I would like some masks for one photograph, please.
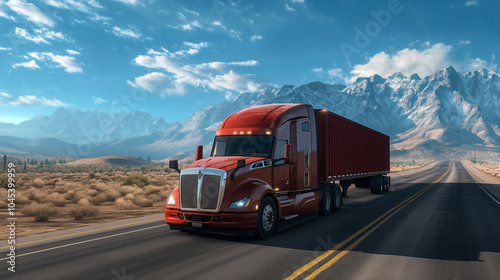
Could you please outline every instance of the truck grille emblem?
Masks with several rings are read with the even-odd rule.
[[[200,169],[197,175],[198,176],[198,180],[200,180],[202,178],[203,174],[202,170]]]

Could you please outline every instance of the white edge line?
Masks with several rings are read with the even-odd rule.
[[[500,205],[500,202],[492,196],[489,192],[485,190],[481,184],[479,184],[473,177],[473,179],[480,188],[492,199],[499,205]]]
[[[146,230],[163,226],[165,226],[165,224],[161,224],[161,225],[152,226],[147,228],[139,229],[135,230],[111,235],[82,241],[63,245],[45,249],[40,250],[27,253],[18,255],[16,255],[16,259],[20,257],[43,252],[71,246],[86,243],[95,241],[109,238],[127,234]],[[5,257],[7,258],[1,258],[0,261],[1,261],[9,259],[9,257]]]

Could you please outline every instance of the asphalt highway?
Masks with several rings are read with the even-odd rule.
[[[7,270],[7,249],[4,241],[0,253],[0,279],[253,279],[500,279],[500,185],[460,162],[437,162],[420,169],[391,174],[392,187],[389,193],[373,196],[368,189],[349,188],[348,196],[340,212],[308,222],[276,234],[268,240],[209,234],[188,234],[176,231],[170,231],[159,216],[100,229],[81,229],[82,233],[53,233],[51,237],[40,240],[21,239],[16,250],[16,273]]]

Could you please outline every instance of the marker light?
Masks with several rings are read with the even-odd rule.
[[[267,131],[266,134],[266,135],[270,135],[271,133],[271,131]]]
[[[238,134],[236,133],[238,132],[233,132],[234,135]]]
[[[234,209],[235,208],[244,208],[251,204],[251,199],[247,197],[245,197],[241,199],[236,201],[232,202],[229,207],[230,208]]]

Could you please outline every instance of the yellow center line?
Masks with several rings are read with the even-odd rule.
[[[448,170],[441,176],[423,189],[416,193],[386,212],[366,226],[335,246],[331,249],[299,269],[283,280],[290,280],[294,279],[320,262],[327,257],[334,253],[340,248],[348,243],[357,237],[369,228],[381,220],[382,221],[341,252],[328,262],[309,275],[306,279],[313,279],[323,271],[335,263],[342,257],[357,246],[363,240],[395,214],[431,188],[445,177],[449,172],[451,168],[451,161]]]
[[[4,249],[12,247],[16,247],[25,245],[30,244],[37,243],[45,241],[53,240],[62,238],[80,235],[88,233],[96,232],[105,230],[110,229],[122,227],[132,225],[150,222],[153,221],[162,220],[165,218],[161,217],[163,218],[158,218],[141,221],[130,223],[114,226],[98,229],[81,232],[60,236],[45,239],[28,242],[23,243],[19,244],[11,245],[3,247],[0,247],[0,249]]]

